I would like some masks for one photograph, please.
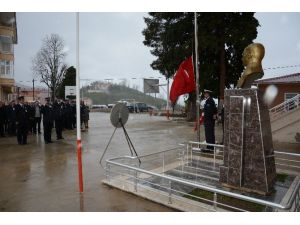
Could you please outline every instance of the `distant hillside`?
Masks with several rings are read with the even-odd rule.
[[[147,95],[142,92],[122,85],[112,84],[109,85],[98,82],[95,82],[90,85],[82,88],[82,90],[84,97],[88,97],[92,99],[94,105],[95,104],[101,104],[105,105],[115,103],[120,100],[123,99],[135,99],[136,102],[143,102],[147,104],[155,106],[159,108],[160,108],[166,105],[166,100],[161,99],[159,98],[155,98],[151,96]],[[102,92],[103,93],[88,93],[92,90],[94,90]]]

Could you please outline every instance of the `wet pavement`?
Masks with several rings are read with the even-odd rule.
[[[105,178],[104,171],[99,164],[99,160],[114,129],[109,122],[109,113],[90,113],[90,129],[82,133],[83,151],[84,194],[79,194],[78,189],[77,157],[76,152],[76,131],[65,131],[63,135],[65,139],[56,141],[54,129],[52,133],[53,144],[44,145],[43,136],[29,135],[28,140],[29,145],[17,145],[16,137],[0,138],[0,211],[81,211],[174,211],[169,208],[104,185],[100,181]],[[195,139],[195,134],[193,130],[193,124],[179,121],[167,121],[165,117],[151,117],[147,114],[131,114],[126,127],[130,137],[139,155],[151,153],[175,147],[181,142]],[[130,154],[122,129],[118,129],[105,158]],[[216,136],[220,141],[220,132],[216,131]],[[203,130],[200,135],[203,136]]]

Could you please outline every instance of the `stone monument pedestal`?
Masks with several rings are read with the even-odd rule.
[[[254,192],[259,194],[266,195],[271,193],[276,180],[276,172],[270,120],[268,107],[263,101],[263,95],[258,89],[232,89],[230,90],[225,90],[225,94],[224,105],[225,109],[224,114],[224,165],[220,167],[220,183],[225,186],[236,189],[248,192]]]

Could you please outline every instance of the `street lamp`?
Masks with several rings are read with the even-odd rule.
[[[23,82],[32,82],[32,98],[34,102],[34,97],[35,89],[34,82],[38,80],[33,79],[30,81],[18,81],[22,83]]]

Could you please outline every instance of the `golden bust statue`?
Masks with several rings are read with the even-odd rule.
[[[245,48],[243,52],[243,56],[242,60],[245,67],[245,68],[242,75],[238,81],[237,86],[239,88],[251,88],[251,86],[255,80],[259,79],[264,75],[261,62],[265,54],[265,50],[263,45],[259,43],[252,43]]]

